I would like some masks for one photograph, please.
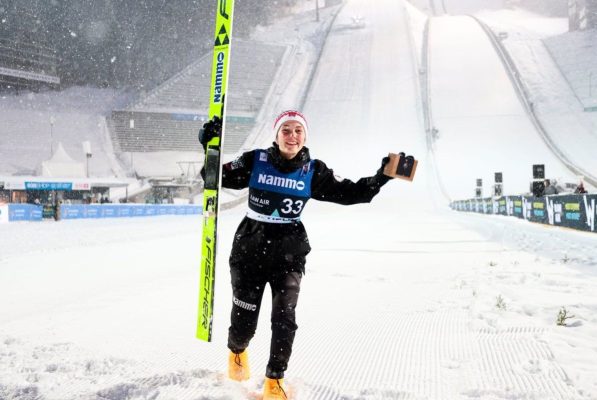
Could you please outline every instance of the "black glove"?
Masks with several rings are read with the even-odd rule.
[[[392,179],[393,178],[389,177],[383,173],[385,166],[389,163],[390,159],[390,158],[386,156],[382,160],[381,166],[377,171],[375,175],[371,178],[371,183],[375,185],[381,186],[385,185],[388,181]]]
[[[378,170],[376,174],[379,175],[383,175],[383,171],[386,165],[389,163],[390,159],[390,158],[386,156],[382,160],[381,166]]]
[[[221,136],[222,126],[222,121],[220,117],[214,116],[211,120],[207,121],[199,131],[198,137],[199,141],[205,150],[209,141],[215,137]]]

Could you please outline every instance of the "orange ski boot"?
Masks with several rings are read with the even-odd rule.
[[[228,361],[228,375],[230,379],[237,381],[242,381],[250,379],[250,370],[248,358],[248,353],[246,349],[242,352],[237,354],[231,351],[230,350]]]
[[[284,386],[284,379],[272,379],[265,377],[264,387],[263,400],[286,400],[290,399],[289,394]]]

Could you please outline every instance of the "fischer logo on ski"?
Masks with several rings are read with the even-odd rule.
[[[223,1],[219,1],[219,9],[220,15],[226,19],[226,20],[230,19],[229,16],[230,15],[226,12],[227,8],[227,1],[225,0],[221,0]],[[231,5],[231,9],[233,9],[233,5]]]
[[[212,298],[210,281],[211,281],[213,275],[212,270],[211,260],[212,250],[208,245],[207,247],[208,253],[206,256],[206,264],[205,273],[202,281],[204,293],[202,293],[203,297],[202,311],[203,313],[201,321],[202,326],[204,330],[209,330],[211,324],[209,299]],[[208,244],[210,244],[211,240],[207,240]]]

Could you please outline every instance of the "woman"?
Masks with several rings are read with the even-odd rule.
[[[305,272],[306,256],[311,250],[306,232],[300,218],[305,205],[310,198],[346,205],[369,202],[390,179],[381,172],[388,159],[384,158],[381,167],[374,176],[360,179],[356,182],[339,178],[321,160],[312,160],[304,144],[308,133],[308,127],[305,117],[298,111],[285,111],[278,116],[274,123],[275,143],[269,148],[246,152],[234,161],[224,164],[222,175],[222,187],[234,189],[249,188],[248,206],[249,210],[236,231],[230,257],[231,280],[233,291],[233,301],[228,340],[229,353],[229,378],[240,381],[248,379],[250,375],[247,348],[256,330],[260,307],[265,285],[269,283],[272,293],[272,332],[270,356],[266,371],[263,399],[287,399],[283,379],[291,353],[296,330],[295,313],[302,277]],[[200,140],[204,148],[210,139],[221,132],[221,120],[217,117],[205,124],[200,133]]]

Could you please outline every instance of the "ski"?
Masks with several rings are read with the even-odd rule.
[[[198,319],[196,337],[202,340],[211,342],[212,331],[215,280],[216,264],[217,218],[219,209],[218,194],[220,186],[220,158],[225,126],[225,121],[224,117],[226,105],[225,98],[228,76],[230,53],[230,46],[234,5],[234,0],[217,0],[215,39],[213,55],[209,111],[209,120],[218,115],[222,120],[222,130],[221,137],[214,137],[207,144],[205,152],[205,175],[203,205],[203,223],[201,269],[200,273]]]

